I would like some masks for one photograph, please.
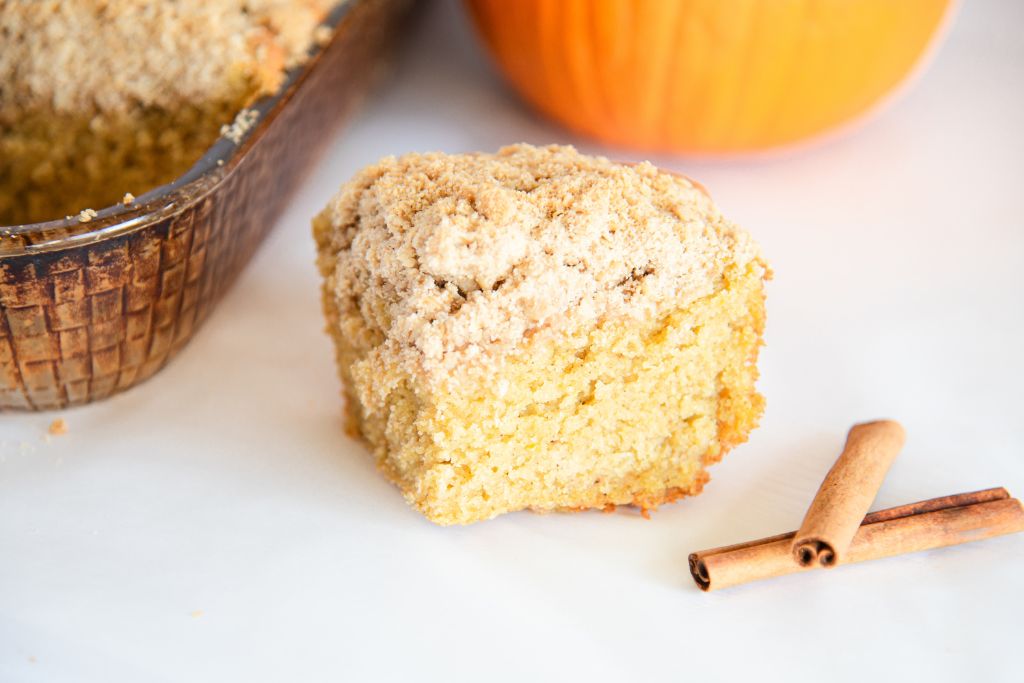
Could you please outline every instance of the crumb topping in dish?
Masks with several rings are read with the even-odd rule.
[[[127,111],[140,106],[170,107],[224,97],[226,83],[238,88],[257,82],[263,94],[275,90],[283,77],[283,69],[302,61],[311,42],[315,26],[334,3],[329,0],[178,0],[174,2],[152,2],[148,0],[5,0],[0,10],[4,41],[0,56],[0,121],[11,118],[24,108],[42,104],[58,112],[97,111]]]
[[[287,69],[307,59],[309,47],[328,39],[331,30],[318,24],[340,0],[178,0],[172,3],[143,0],[0,0],[0,226],[33,223],[79,212],[85,206],[106,206],[118,203],[125,192],[140,194],[175,179],[192,166],[222,133],[235,143],[255,121],[253,110],[245,108],[262,95],[276,92],[284,82]]]

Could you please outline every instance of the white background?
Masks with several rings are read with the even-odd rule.
[[[419,19],[393,76],[329,148],[250,267],[188,348],[152,381],[112,400],[62,413],[71,431],[48,442],[43,437],[54,414],[0,415],[0,681],[679,680],[894,680],[1020,680],[1024,604],[1024,535],[745,586],[715,594],[699,593],[686,571],[688,552],[795,528],[852,422],[886,415],[903,421],[910,439],[880,492],[876,508],[998,484],[1024,495],[1024,40],[1024,2],[966,2],[931,70],[878,119],[842,138],[783,156],[732,161],[655,158],[706,183],[725,213],[754,233],[774,266],[761,388],[769,403],[760,430],[716,467],[704,495],[662,508],[647,522],[636,513],[555,515],[515,514],[466,528],[436,528],[411,510],[341,429],[339,388],[320,314],[309,219],[356,169],[386,154],[420,150],[492,150],[510,141],[567,142],[626,161],[641,157],[579,140],[527,111],[496,77],[455,3],[435,3]]]

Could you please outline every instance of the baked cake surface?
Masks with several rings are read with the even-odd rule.
[[[303,60],[316,36],[315,28],[335,2],[331,0],[178,0],[169,3],[146,0],[3,0],[0,11],[0,225],[50,220],[117,203],[128,191],[137,195],[177,178],[195,162],[246,104],[263,94],[273,92],[283,81],[285,69]]]
[[[691,182],[643,163],[633,167],[579,154],[571,147],[517,145],[492,154],[417,154],[385,159],[357,174],[314,221],[327,327],[334,340],[351,429],[370,445],[382,470],[426,517],[441,524],[468,523],[526,507],[537,510],[599,508],[629,503],[646,509],[702,490],[707,466],[746,438],[762,413],[763,401],[755,390],[756,362],[764,321],[764,282],[770,273],[751,237],[723,218],[709,198]]]

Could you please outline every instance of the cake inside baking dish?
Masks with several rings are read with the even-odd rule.
[[[755,389],[756,363],[764,322],[764,283],[770,272],[750,236],[724,218],[706,194],[688,180],[644,164],[628,166],[581,154],[570,147],[517,145],[492,154],[417,154],[385,159],[357,174],[314,221],[328,330],[334,341],[351,430],[368,442],[381,469],[423,515],[440,524],[469,523],[519,509],[566,510],[632,505],[647,509],[700,491],[708,479],[706,468],[747,437],[760,417],[764,401]]]
[[[169,3],[144,0],[6,0],[0,3],[0,226],[50,220],[117,203],[128,193],[140,194],[179,177],[206,151],[241,109],[261,95],[275,91],[283,81],[286,69],[303,60],[317,35],[316,29],[334,0],[178,0]]]

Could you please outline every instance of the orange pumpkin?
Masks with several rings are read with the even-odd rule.
[[[950,0],[466,0],[483,38],[509,80],[530,103],[572,129],[610,143],[659,151],[718,152],[760,150],[794,142],[829,130],[862,114],[908,75],[927,49],[952,4]]]

